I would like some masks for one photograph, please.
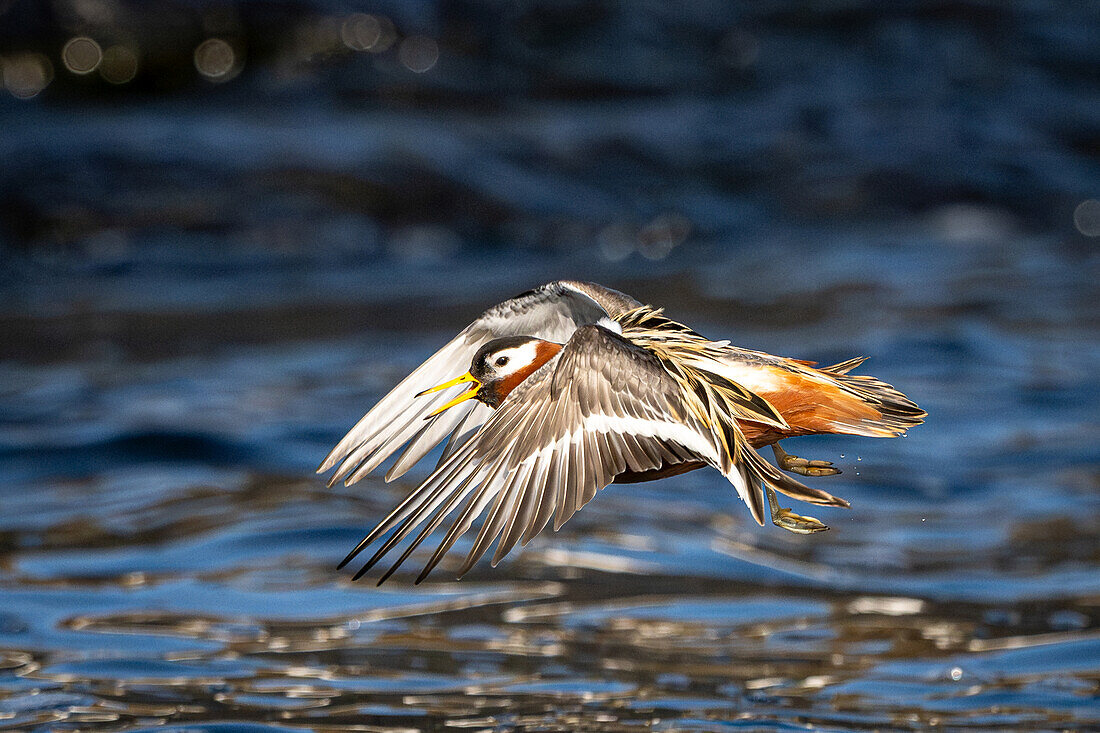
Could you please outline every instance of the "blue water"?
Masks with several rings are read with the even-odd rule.
[[[229,27],[250,49],[239,76],[218,86],[198,78],[191,61],[190,4],[159,26],[136,9],[111,16],[144,32],[110,37],[96,22],[36,15],[19,2],[0,5],[0,64],[37,49],[52,61],[52,83],[30,100],[0,91],[0,720],[0,730],[609,730],[1082,729],[1100,727],[1100,296],[1097,240],[1086,215],[1100,191],[1099,16],[1086,5],[819,3],[815,7],[577,3],[560,12],[550,4],[270,4],[236,3]],[[724,478],[704,470],[654,483],[609,487],[561,529],[454,583],[460,553],[415,588],[418,554],[385,586],[354,582],[334,565],[426,472],[326,489],[313,467],[375,400],[488,305],[550,279],[593,279],[654,304],[713,338],[824,364],[868,354],[865,370],[900,387],[930,413],[926,424],[895,440],[829,436],[796,440],[790,451],[835,462],[844,474],[810,481],[852,501],[851,510],[813,508],[832,531],[805,537],[754,524]],[[65,70],[54,39],[76,33],[160,44],[133,81],[120,86]],[[353,11],[389,14],[399,39],[383,53],[354,52],[325,36]],[[422,75],[402,67],[401,39],[413,34],[438,40],[439,61]]]

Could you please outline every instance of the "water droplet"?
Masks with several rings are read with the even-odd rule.
[[[841,453],[843,454],[840,454],[840,458],[843,459],[845,458],[845,454]]]
[[[950,676],[953,681],[958,681],[962,678],[963,674],[963,670],[959,667],[955,667],[950,670]]]

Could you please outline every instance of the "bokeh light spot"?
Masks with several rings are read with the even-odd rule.
[[[21,99],[29,99],[38,95],[53,80],[53,67],[48,58],[40,54],[31,53],[15,56],[5,59],[3,63],[3,84],[14,97]]]
[[[360,13],[356,13],[346,17],[341,26],[341,38],[345,46],[355,51],[370,51],[382,39],[383,33],[382,23],[376,16]]]
[[[398,58],[405,67],[416,73],[423,73],[428,71],[437,63],[439,56],[438,46],[433,39],[423,36],[411,36],[403,40],[398,50]]]
[[[93,72],[101,63],[103,56],[102,49],[96,41],[87,37],[74,37],[67,42],[63,48],[61,56],[65,67],[74,74],[83,75]]]
[[[663,259],[669,255],[673,249],[685,241],[691,230],[691,223],[684,217],[674,214],[665,214],[657,217],[644,227],[639,234],[638,241],[638,250],[646,259],[657,260]]]
[[[369,46],[363,50],[373,53],[381,53],[390,49],[396,41],[397,37],[397,31],[392,21],[388,18],[384,16],[373,16],[377,21],[379,25],[379,37]]]
[[[624,223],[614,223],[606,226],[597,234],[597,241],[600,253],[607,261],[616,262],[624,260],[636,250],[637,242],[637,233],[634,227]]]
[[[125,84],[132,80],[136,77],[138,69],[138,57],[136,52],[128,47],[120,45],[110,47],[104,51],[99,67],[100,74],[104,80],[112,84]]]
[[[71,7],[78,17],[86,23],[101,26],[109,26],[117,23],[120,9],[118,3],[107,0],[72,0]]]
[[[1095,237],[1100,236],[1100,200],[1090,199],[1082,202],[1076,207],[1073,217],[1075,226],[1081,234],[1090,237]]]
[[[223,82],[235,77],[239,69],[237,54],[229,43],[219,38],[213,38],[205,41],[197,47],[194,53],[194,65],[202,76],[212,81]]]

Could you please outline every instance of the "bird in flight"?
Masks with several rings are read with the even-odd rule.
[[[418,533],[378,582],[386,580],[430,534],[454,514],[445,535],[417,579],[419,584],[482,514],[487,514],[458,573],[463,575],[496,543],[493,566],[519,542],[526,544],[553,519],[555,531],[608,484],[654,480],[706,467],[720,471],[762,526],[767,512],[775,526],[804,535],[828,529],[820,520],[780,507],[776,492],[813,504],[847,507],[846,501],[787,475],[826,476],[840,473],[829,461],[803,459],[785,452],[778,443],[788,437],[828,433],[892,438],[921,423],[926,413],[894,387],[870,376],[851,374],[863,357],[818,369],[813,362],[779,357],[711,340],[622,293],[594,283],[557,280],[489,308],[386,395],[342,439],[319,466],[318,474],[336,468],[328,483],[359,481],[404,446],[384,478],[399,478],[443,440],[448,439],[436,468],[346,556],[342,568],[378,539],[386,538],[354,578],[359,578],[414,532]],[[771,445],[778,469],[756,452]]]

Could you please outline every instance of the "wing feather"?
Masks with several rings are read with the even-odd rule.
[[[475,406],[452,433],[441,455],[440,464],[468,439],[473,436],[474,432],[492,413],[492,408],[479,402]]]
[[[474,471],[456,487],[454,491],[450,492],[440,504],[431,519],[391,566],[378,580],[379,585],[389,578],[424,540],[440,525],[468,492],[468,488],[476,475],[477,471]],[[368,572],[373,563],[368,563],[359,573]]]
[[[530,494],[536,494],[537,490],[532,485],[533,474],[539,469],[538,461],[536,456],[536,460],[522,464],[510,480],[508,490],[511,496],[512,509],[508,513],[497,547],[492,559],[493,567],[512,549],[519,539],[521,531],[529,519],[532,509],[532,503],[525,495]]]
[[[457,434],[465,426],[470,414],[474,412],[473,405],[469,406],[463,405],[466,409],[460,409],[459,414],[462,418],[456,425],[453,420],[444,421],[440,419],[447,413],[442,413],[428,419],[408,443],[384,477],[387,482],[403,475],[428,452],[446,437],[453,434]]]
[[[460,569],[464,574],[498,541],[492,560],[499,561],[521,540],[526,543],[553,517],[557,528],[625,469],[648,470],[687,457],[717,464],[717,453],[709,431],[697,421],[685,428],[681,415],[669,416],[665,405],[676,400],[677,384],[662,368],[657,358],[600,326],[581,326],[560,353],[517,387],[472,437],[459,445],[419,487],[370,533],[358,551],[388,532],[392,532],[367,564],[372,566],[421,525],[425,525],[411,543],[418,546],[465,500],[420,577],[430,572],[483,512],[489,511]],[[618,427],[622,421],[642,429],[640,437]],[[395,569],[415,548],[406,548],[394,565]],[[686,437],[691,445],[664,445]],[[560,386],[556,400],[551,395],[554,382]],[[623,374],[640,370],[645,374]]]
[[[488,410],[448,411],[434,418],[426,429],[422,419],[458,393],[441,392],[416,398],[420,392],[458,376],[468,369],[474,354],[489,341],[506,336],[528,335],[563,344],[580,325],[592,324],[610,315],[601,302],[610,306],[629,301],[626,296],[591,284],[554,281],[490,308],[403,380],[374,406],[338,443],[319,466],[318,474],[337,467],[328,484],[343,480],[349,484],[360,480],[408,442],[408,447],[386,476],[386,481],[398,478],[458,427],[471,428],[488,417]]]
[[[528,525],[523,535],[522,542],[526,546],[547,524],[554,513],[554,509],[558,501],[557,497],[561,482],[561,478],[559,466],[564,453],[562,440],[552,445],[551,452],[545,457],[546,469],[546,476],[539,495],[538,505],[533,519]]]

